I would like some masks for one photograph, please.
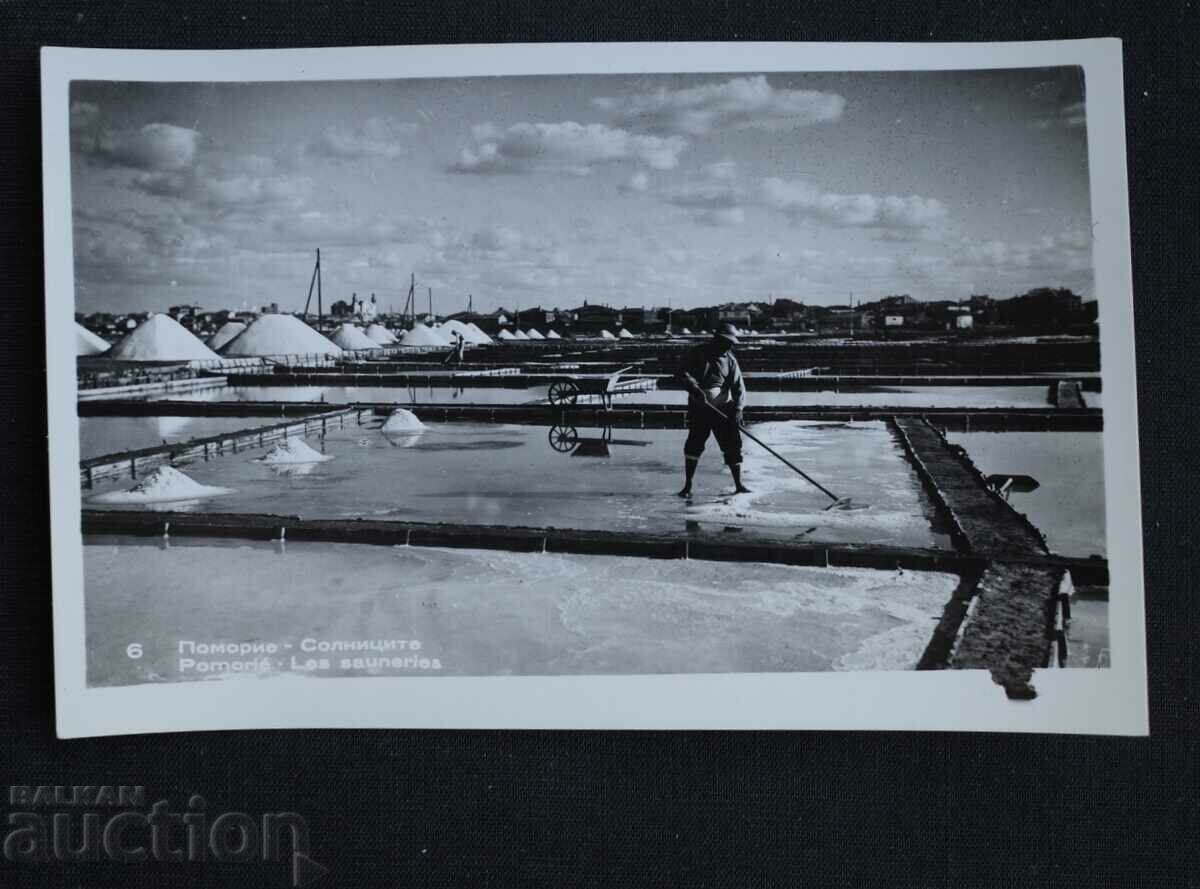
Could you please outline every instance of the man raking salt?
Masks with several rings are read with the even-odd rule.
[[[740,429],[747,390],[740,367],[732,349],[738,342],[734,326],[726,322],[718,328],[710,341],[689,350],[675,376],[689,392],[687,423],[689,431],[684,447],[685,459],[685,484],[678,496],[691,497],[693,480],[699,459],[705,448],[710,433],[715,437],[732,475],[737,493],[750,493],[741,478],[742,448]]]

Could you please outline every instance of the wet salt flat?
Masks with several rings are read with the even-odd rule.
[[[1071,556],[1106,555],[1104,475],[1102,432],[1003,432],[951,433],[946,437],[952,442],[963,446],[974,463],[985,474],[1010,473],[1033,476],[1041,485],[1037,490],[1025,493],[1015,492],[1010,495],[1010,504],[1025,515],[1043,532],[1052,551]]]
[[[745,443],[745,479],[754,493],[730,497],[732,483],[713,443],[701,461],[691,504],[674,496],[682,483],[684,430],[553,430],[547,427],[465,423],[431,424],[422,432],[383,433],[378,420],[310,437],[309,443],[335,459],[323,463],[294,466],[263,465],[244,452],[180,466],[198,483],[235,489],[231,494],[203,501],[164,503],[160,508],[292,514],[310,518],[354,518],[617,530],[662,533],[741,534],[760,538],[949,547],[948,537],[932,528],[933,510],[889,429],[881,422],[845,424],[782,422],[756,424],[752,431],[839,495],[871,506],[868,510],[824,512],[829,499],[749,441]],[[98,481],[94,493],[130,486],[128,478]]]
[[[267,422],[260,418],[228,417],[184,417],[163,416],[157,417],[79,417],[80,453],[82,459],[160,445],[165,442],[170,444],[253,427]]]
[[[444,403],[483,404],[522,404],[539,402],[546,398],[546,386],[525,388],[481,387],[464,388],[443,386],[439,387],[419,386],[361,387],[277,386],[229,386],[166,395],[167,400],[327,402],[333,404],[356,402],[390,402],[401,404]]]
[[[640,674],[912,669],[922,652],[959,578],[937,573],[805,568],[777,565],[313,543],[226,544],[92,538],[84,548],[88,684],[94,686],[240,678],[250,681],[288,676]],[[205,670],[181,661],[180,640],[210,643],[276,643],[280,650],[251,671]],[[323,644],[387,639],[420,644],[388,655],[411,655],[411,661],[379,662],[379,650],[334,654],[303,651]],[[125,652],[132,639],[143,641],[144,657],[132,661]],[[190,661],[230,662],[229,655],[207,657],[189,652]]]

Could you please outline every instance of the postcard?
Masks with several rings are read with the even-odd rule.
[[[1147,733],[1137,416],[1120,41],[1006,44],[663,44],[424,46],[219,52],[45,48],[42,61],[48,400],[58,732],[63,736],[249,728],[883,729],[1128,734]]]

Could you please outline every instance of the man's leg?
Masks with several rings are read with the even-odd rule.
[[[685,485],[677,494],[681,497],[690,497],[692,492],[692,484],[700,457],[704,450],[710,429],[707,419],[701,416],[697,411],[689,410],[688,419],[689,433],[684,445],[685,461]]]
[[[742,448],[741,435],[735,420],[731,419],[714,427],[714,434],[718,441],[734,481],[736,493],[750,493],[749,489],[744,485],[741,474],[742,454]]]

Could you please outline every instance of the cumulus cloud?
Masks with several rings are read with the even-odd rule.
[[[1035,127],[1039,129],[1067,128],[1071,129],[1086,126],[1086,102],[1081,100],[1061,105],[1052,115],[1037,118],[1034,123]]]
[[[939,200],[915,195],[905,196],[861,194],[847,195],[825,192],[810,183],[769,178],[762,182],[761,197],[765,204],[782,212],[794,220],[813,219],[840,227],[876,228],[897,235],[909,234],[916,235],[944,223],[948,216],[947,207]]]
[[[473,128],[473,145],[461,150],[458,159],[449,167],[452,172],[469,173],[525,172],[534,169],[549,169],[578,174],[587,174],[594,165],[619,161],[634,161],[656,170],[672,169],[678,165],[679,156],[686,147],[686,141],[677,137],[664,138],[634,134],[600,124],[561,123],[518,123],[502,131],[487,123]]]
[[[100,133],[83,146],[83,150],[95,158],[112,164],[147,171],[177,171],[187,169],[195,159],[201,134],[196,130],[164,123],[149,123],[138,129]]]
[[[845,99],[840,95],[818,91],[775,89],[762,74],[677,90],[660,89],[650,93],[618,97],[601,97],[594,100],[593,105],[610,113],[621,126],[667,135],[702,136],[719,129],[761,129],[773,131],[786,131],[839,118],[845,109]]]
[[[307,144],[306,150],[311,154],[338,159],[352,160],[374,157],[394,159],[407,153],[407,142],[420,129],[418,124],[387,117],[371,117],[359,126],[338,125],[325,128],[318,138]]]

